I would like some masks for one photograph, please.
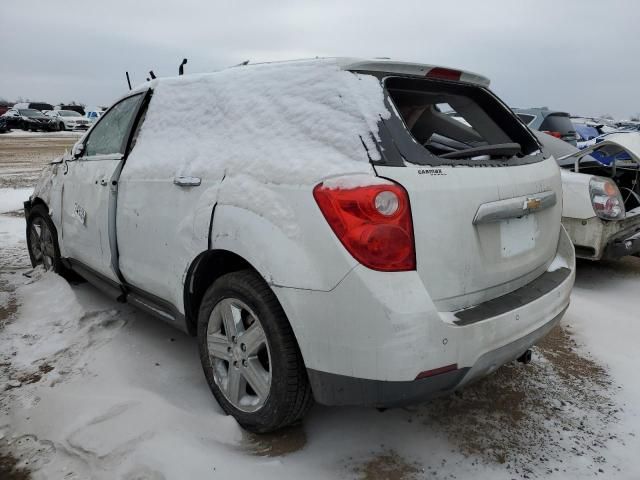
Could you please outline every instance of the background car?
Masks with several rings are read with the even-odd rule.
[[[87,130],[90,126],[90,121],[76,111],[66,110],[53,110],[47,112],[45,115],[51,118],[54,122],[58,130]]]
[[[3,116],[8,119],[9,127],[32,131],[51,131],[56,129],[56,124],[48,117],[38,110],[32,109],[12,108],[6,112]]]
[[[562,168],[563,196],[563,208],[562,221],[575,247],[576,256],[590,260],[613,259],[629,255],[640,256],[640,185],[637,181],[640,170],[640,132],[613,133],[603,136],[601,141],[581,150],[541,132],[536,132],[546,154],[554,156]]]
[[[0,116],[0,133],[5,133],[10,131],[10,129],[6,118],[2,116]]]
[[[577,145],[577,137],[574,125],[572,124],[569,113],[559,111],[551,110],[545,107],[539,108],[531,108],[527,109],[515,108],[513,110],[522,121],[531,129],[541,131],[562,140],[575,146]]]
[[[592,125],[585,123],[574,122],[572,122],[574,126],[576,131],[577,141],[577,147],[581,149],[589,145],[591,141],[595,139],[604,133],[598,127],[598,125]]]
[[[85,114],[85,110],[83,106],[82,105],[72,104],[61,104],[51,108],[51,110],[67,110],[74,111],[84,116]]]
[[[101,110],[90,110],[86,111],[85,116],[91,123],[95,123],[102,115],[105,112]]]
[[[22,103],[17,103],[12,107],[18,109],[32,109],[42,111],[49,110],[53,110],[53,105],[45,102],[20,102]]]

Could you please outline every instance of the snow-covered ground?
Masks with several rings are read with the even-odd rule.
[[[149,316],[107,298],[87,283],[71,284],[54,274],[30,269],[24,239],[24,219],[16,215],[0,214],[0,453],[10,454],[37,479],[148,479],[227,478],[304,479],[350,478],[375,479],[452,478],[499,479],[522,478],[640,478],[640,378],[635,372],[639,358],[640,320],[637,299],[640,288],[640,258],[601,264],[580,263],[571,306],[562,323],[537,349],[531,365],[510,364],[486,379],[455,394],[424,405],[381,412],[373,409],[314,407],[302,426],[261,438],[242,431],[231,417],[225,415],[210,394],[200,367],[195,340]],[[29,191],[0,189],[0,212],[15,211]]]
[[[23,208],[23,202],[30,196],[33,191],[33,188],[5,188],[0,190],[0,214],[15,211]]]
[[[65,131],[43,132],[34,132],[17,129],[13,129],[8,132],[0,134],[0,138],[5,137],[3,138],[19,137],[23,138],[27,137],[36,138],[56,138],[69,137],[78,138],[84,134],[84,131]]]
[[[195,340],[133,309],[108,300],[88,284],[70,285],[58,276],[28,269],[23,239],[24,223],[20,218],[1,215],[0,219],[2,307],[6,323],[0,333],[0,351],[3,387],[1,429],[6,445],[39,478],[221,478],[231,475],[248,479],[259,470],[261,478],[386,478],[378,473],[393,472],[389,478],[419,478],[427,471],[431,478],[510,478],[528,472],[532,478],[549,472],[557,478],[578,478],[600,472],[607,478],[636,478],[640,471],[634,456],[638,449],[640,382],[634,375],[640,329],[634,303],[640,282],[640,262],[634,260],[601,266],[582,264],[572,306],[564,320],[580,343],[593,352],[598,362],[571,353],[572,345],[563,332],[537,353],[533,366],[511,366],[459,395],[414,408],[382,412],[366,409],[315,408],[303,426],[265,439],[247,435],[217,406],[201,375]]]

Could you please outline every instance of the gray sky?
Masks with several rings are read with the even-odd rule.
[[[0,0],[0,98],[13,100],[19,97],[52,102],[76,100],[90,105],[107,104],[126,91],[125,70],[130,72],[135,83],[143,81],[150,68],[159,76],[176,74],[181,58],[188,57],[187,72],[206,72],[249,59],[253,62],[319,56],[385,56],[400,60],[441,64],[475,71],[491,78],[493,90],[512,106],[546,106],[586,115],[609,113],[622,118],[640,112],[638,85],[640,77],[640,2],[629,0],[412,1],[396,0],[319,1],[289,0],[206,1],[188,0],[172,1],[114,0],[16,1]]]

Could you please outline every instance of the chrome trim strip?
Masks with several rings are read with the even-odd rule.
[[[550,191],[546,191],[540,193],[491,202],[480,205],[473,220],[474,225],[485,223],[491,223],[513,218],[517,218],[549,208],[557,204],[556,192]]]

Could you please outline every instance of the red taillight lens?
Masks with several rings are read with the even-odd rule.
[[[553,131],[543,131],[543,133],[545,133],[561,140],[562,136],[561,132]]]
[[[462,73],[461,71],[439,67],[435,67],[428,71],[425,76],[428,78],[435,78],[447,80],[458,81],[460,80]]]
[[[360,186],[348,188],[334,188],[321,183],[314,188],[313,195],[325,218],[334,232],[350,254],[362,264],[374,270],[387,271],[400,271],[415,270],[416,266],[413,230],[409,199],[407,193],[400,185],[389,182],[388,184]]]

